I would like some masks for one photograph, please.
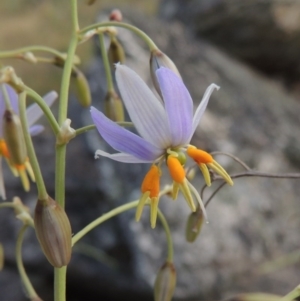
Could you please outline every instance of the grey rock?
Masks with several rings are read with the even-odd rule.
[[[216,0],[212,1],[208,0],[163,0],[161,3],[161,15],[168,19],[173,19],[180,20],[191,29],[199,37],[205,38],[235,57],[240,59],[261,71],[273,77],[281,78],[288,83],[293,83],[298,81],[300,69],[299,70],[300,30],[300,2],[296,0],[281,1],[283,0],[247,0],[243,1],[233,0],[228,0],[224,1]]]

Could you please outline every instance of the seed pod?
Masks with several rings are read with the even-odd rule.
[[[120,122],[124,121],[124,111],[123,104],[117,93],[113,91],[109,91],[106,96],[105,99],[105,115],[112,120],[116,122]]]
[[[196,211],[191,213],[188,218],[186,228],[186,240],[189,242],[194,242],[198,236],[200,234],[204,219],[203,213],[200,207],[198,206]]]
[[[125,53],[123,47],[120,43],[115,36],[111,36],[110,45],[108,51],[108,56],[109,60],[112,65],[118,63],[124,63],[125,59]]]
[[[75,83],[78,96],[79,103],[84,107],[89,107],[91,104],[91,94],[89,85],[87,80],[85,76],[81,71],[77,69],[75,75]]]
[[[4,264],[4,249],[2,244],[0,242],[0,272],[3,268]]]
[[[160,269],[156,278],[154,286],[154,300],[157,301],[171,301],[171,300],[173,296],[176,284],[176,272],[174,264],[171,262],[166,261],[162,267]]]
[[[35,215],[34,219],[35,227],[36,234],[42,249],[45,255],[48,260],[53,266],[58,268],[64,266],[68,264],[71,258],[71,238],[72,236],[70,223],[68,218],[64,210],[56,201],[49,197],[47,200],[38,200],[35,209]]]
[[[150,61],[150,72],[153,83],[155,88],[160,96],[162,96],[156,75],[156,71],[161,67],[165,67],[171,70],[181,78],[181,76],[176,66],[172,60],[164,53],[158,49],[156,49],[151,52]]]
[[[14,165],[23,165],[27,158],[27,154],[23,131],[19,117],[19,116],[9,109],[4,112],[3,121],[3,131],[4,139],[6,143],[10,156],[10,162]]]

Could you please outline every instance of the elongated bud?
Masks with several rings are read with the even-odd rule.
[[[27,158],[27,154],[23,131],[20,120],[18,115],[11,110],[6,110],[3,117],[3,129],[4,139],[6,143],[10,156],[10,160],[12,164],[17,165],[23,165]]]
[[[150,61],[150,72],[153,83],[155,88],[160,96],[162,95],[160,89],[157,79],[156,74],[156,70],[157,70],[161,67],[165,67],[171,70],[181,78],[181,76],[176,66],[170,58],[164,53],[158,49],[156,49],[151,52]]]
[[[72,236],[70,223],[68,218],[64,210],[59,205],[56,201],[49,197],[47,200],[38,200],[35,210],[35,215],[34,219],[35,227],[36,234],[42,249],[46,257],[51,264],[55,267],[60,267],[64,266],[68,264],[71,258],[71,238]]]
[[[4,264],[4,249],[2,244],[0,242],[0,272],[3,268]]]
[[[105,100],[105,115],[112,120],[116,122],[120,122],[124,121],[124,111],[123,104],[117,93],[113,91],[109,91],[106,95]]]
[[[89,107],[91,104],[91,94],[89,85],[87,80],[85,76],[81,71],[77,69],[75,75],[75,82],[77,93],[79,103],[84,107]]]
[[[186,240],[189,242],[194,242],[200,233],[204,220],[203,212],[202,211],[200,207],[198,206],[196,211],[191,213],[188,218],[186,228]]]
[[[108,51],[108,56],[110,61],[112,65],[118,63],[119,63],[123,64],[125,60],[125,53],[123,47],[120,43],[115,36],[111,36],[110,45]]]
[[[157,301],[171,301],[171,300],[173,296],[176,284],[176,272],[174,264],[171,262],[166,261],[162,267],[160,269],[156,278],[154,286],[154,300]]]

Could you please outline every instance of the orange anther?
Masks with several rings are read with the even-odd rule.
[[[146,174],[141,186],[141,189],[142,193],[148,192],[149,190],[150,194],[149,196],[152,198],[155,197],[158,197],[160,189],[160,172],[159,168],[155,165],[152,165],[150,169],[147,174]]]
[[[169,169],[170,174],[173,180],[177,183],[183,183],[183,182],[185,178],[185,171],[183,167],[177,158],[172,156],[168,156],[167,160],[167,164]]]
[[[208,163],[212,163],[213,161],[213,157],[208,153],[202,150],[192,147],[188,147],[187,152],[187,153],[195,162],[199,164],[202,163],[206,164]]]
[[[4,139],[0,139],[0,153],[3,157],[8,158],[9,158],[9,153],[6,142],[5,143]]]

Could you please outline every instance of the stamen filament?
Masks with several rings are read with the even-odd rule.
[[[221,165],[214,160],[213,163],[211,163],[207,164],[207,165],[222,177],[229,185],[233,186],[233,182],[231,178]]]
[[[206,164],[202,163],[201,163],[198,165],[204,177],[205,182],[207,186],[211,186],[211,179],[209,171]]]

